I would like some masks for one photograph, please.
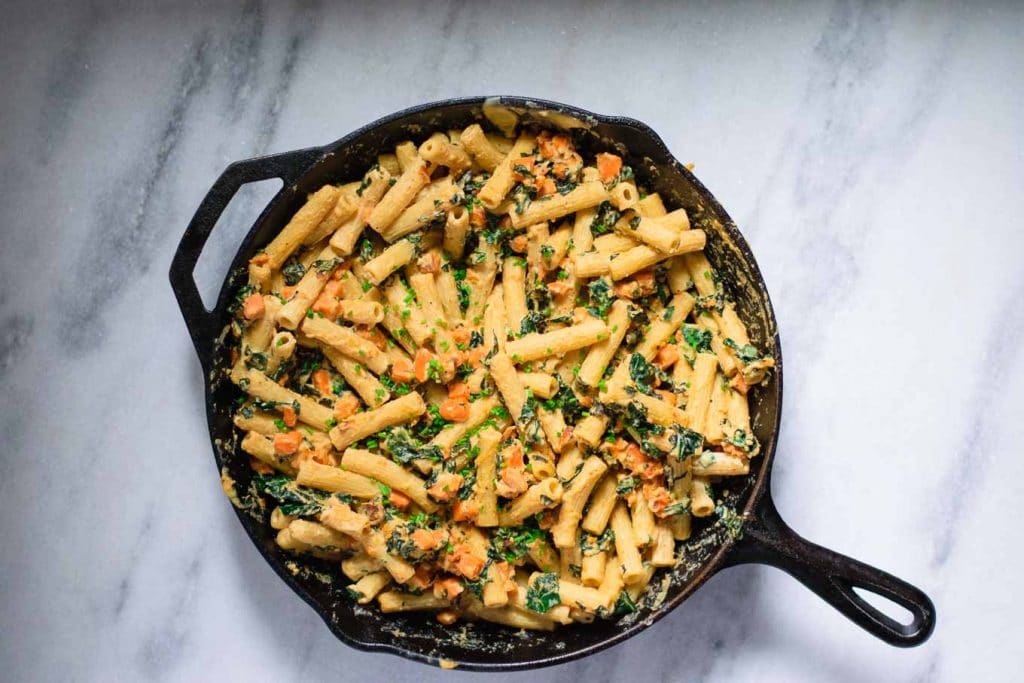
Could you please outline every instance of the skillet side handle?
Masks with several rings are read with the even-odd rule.
[[[275,178],[282,178],[286,189],[322,152],[318,147],[294,151],[236,162],[227,167],[205,196],[188,226],[175,253],[169,272],[170,282],[200,360],[205,369],[209,362],[214,340],[219,332],[216,328],[218,316],[203,305],[193,274],[206,242],[222,214],[242,185]]]
[[[761,503],[758,518],[748,519],[743,528],[743,536],[734,547],[727,561],[727,566],[750,563],[769,564],[790,574],[847,617],[873,635],[894,646],[909,647],[920,645],[930,637],[934,629],[936,617],[935,606],[926,594],[912,585],[888,573],[810,542],[798,535],[782,520],[770,495],[766,493]],[[855,592],[854,588],[875,593],[909,610],[914,618],[910,624],[900,623],[869,603]]]

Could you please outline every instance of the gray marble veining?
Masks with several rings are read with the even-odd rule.
[[[1024,576],[1014,519],[1024,480],[1024,367],[1019,341],[1024,330],[1024,194],[1024,10],[1016,3],[792,3],[776,7],[737,3],[283,3],[252,0],[243,3],[65,4],[10,3],[0,28],[0,383],[0,467],[0,661],[9,680],[439,680],[453,675],[391,657],[365,654],[342,646],[268,568],[243,533],[220,489],[206,436],[200,372],[164,274],[188,218],[218,173],[234,159],[328,142],[396,108],[452,96],[498,92],[548,98],[647,121],[728,207],[755,250],[778,313],[786,358],[786,403],[773,489],[783,515],[807,537],[903,576],[928,591],[940,610],[936,635],[921,649],[895,651],[861,632],[793,580],[769,568],[741,567],[720,574],[675,613],[631,641],[583,661],[509,679],[556,681],[1012,680],[1016,675]],[[211,239],[196,274],[204,293],[215,293],[238,240],[275,187],[244,189]]]

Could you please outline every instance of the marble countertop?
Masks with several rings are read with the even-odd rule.
[[[756,253],[777,309],[786,357],[786,397],[773,492],[784,517],[803,535],[908,579],[931,594],[940,615],[934,638],[916,650],[896,650],[864,633],[792,579],[771,568],[741,567],[720,574],[673,614],[635,639],[586,660],[507,679],[617,681],[1007,680],[1019,674],[1024,556],[1012,518],[1024,486],[1024,364],[1020,341],[1024,326],[1024,49],[1021,5],[806,3],[771,9],[745,3],[609,6],[450,2],[401,4],[167,3],[140,10],[121,3],[70,3],[43,10],[35,2],[8,3],[0,33],[0,385],[0,502],[0,660],[5,680],[437,680],[454,675],[389,656],[362,653],[340,644],[259,558],[221,492],[206,430],[200,370],[166,279],[168,263],[189,218],[216,176],[232,159],[326,143],[394,109],[452,96],[506,92],[565,101],[600,112],[633,116],[650,124],[731,211]],[[254,214],[276,188],[262,186],[243,192],[209,244],[197,275],[211,297]]]

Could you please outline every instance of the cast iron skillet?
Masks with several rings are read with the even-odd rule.
[[[236,162],[224,171],[202,202],[183,237],[171,265],[170,279],[205,374],[208,421],[218,467],[234,481],[238,496],[235,510],[251,539],[281,578],[319,614],[340,640],[359,649],[388,652],[432,664],[444,658],[472,670],[510,670],[546,666],[582,657],[623,641],[660,620],[719,570],[743,563],[770,564],[788,572],[861,627],[890,644],[905,647],[920,645],[931,635],[935,622],[934,604],[922,591],[887,573],[811,543],[794,533],[779,516],[770,494],[770,471],[775,454],[782,394],[782,358],[774,314],[764,283],[749,247],[731,219],[707,189],[673,157],[657,134],[638,120],[598,115],[559,103],[513,97],[488,98],[476,97],[422,105],[382,118],[329,145]],[[591,151],[612,150],[624,155],[640,181],[660,193],[669,207],[686,207],[692,223],[708,232],[707,252],[749,327],[752,343],[774,355],[778,367],[770,380],[751,394],[753,429],[764,447],[748,478],[724,485],[723,502],[740,516],[723,513],[716,521],[697,526],[685,549],[685,561],[661,584],[653,585],[636,613],[614,620],[558,628],[554,633],[519,632],[482,622],[443,628],[429,614],[387,615],[358,606],[346,595],[335,565],[324,564],[292,572],[297,564],[274,544],[274,534],[250,490],[251,471],[237,449],[230,418],[239,391],[223,378],[229,351],[219,340],[229,319],[228,307],[234,290],[244,282],[246,261],[281,228],[311,192],[324,184],[356,179],[375,161],[378,152],[410,137],[419,142],[435,130],[463,127],[474,121],[501,126],[518,123],[570,129],[578,145]],[[204,245],[225,207],[243,183],[280,178],[285,184],[256,221],[236,255],[214,311],[205,310],[193,279],[193,270]],[[913,613],[912,623],[899,623],[864,600],[853,588],[882,595]]]

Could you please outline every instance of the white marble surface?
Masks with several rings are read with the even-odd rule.
[[[261,561],[220,490],[206,432],[199,369],[166,279],[169,260],[187,221],[217,174],[233,159],[327,142],[391,110],[452,95],[521,93],[640,118],[655,128],[730,210],[754,247],[777,308],[786,357],[785,413],[774,491],[783,515],[805,536],[903,576],[933,596],[940,614],[934,638],[918,650],[895,650],[868,636],[790,578],[772,569],[745,567],[722,573],[677,612],[637,638],[587,660],[508,679],[615,681],[1019,680],[1024,555],[1016,514],[1022,492],[1024,279],[1024,49],[1021,5],[805,3],[769,9],[748,3],[619,7],[428,2],[418,9],[374,3],[291,5],[266,2],[210,9],[184,3],[137,11],[128,3],[48,7],[26,2],[7,5],[0,29],[0,430],[0,678],[7,680],[434,680],[453,675],[388,656],[361,653],[341,645]],[[246,222],[236,215],[212,239],[200,276],[209,285],[219,281]]]

